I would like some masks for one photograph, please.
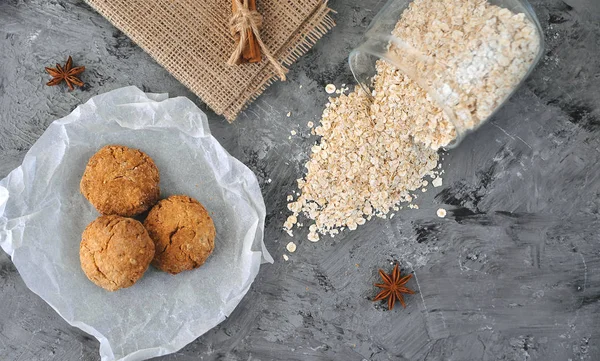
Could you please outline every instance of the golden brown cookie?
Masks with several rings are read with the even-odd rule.
[[[145,221],[144,225],[155,244],[156,253],[152,264],[162,270],[174,274],[199,267],[204,263],[213,250],[216,231],[212,220],[205,208],[196,200],[190,197],[182,195],[176,195],[160,201],[150,211]]]
[[[112,215],[107,216],[101,216],[89,224],[83,232],[80,248],[80,260],[82,269],[88,278],[97,285],[107,290],[112,291],[131,286],[141,277],[148,267],[154,256],[155,249],[154,244],[142,224],[134,219]]]
[[[159,183],[160,179],[158,169],[151,158],[142,151],[118,145],[109,145],[102,148],[90,158],[82,178],[80,185],[81,192],[100,213],[106,215],[114,214],[124,216],[134,216],[147,210],[157,202],[160,194]]]

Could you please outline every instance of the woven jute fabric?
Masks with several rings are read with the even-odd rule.
[[[233,121],[241,110],[264,91],[277,77],[273,67],[265,58],[260,63],[229,66],[227,62],[235,47],[235,41],[229,30],[229,19],[232,15],[231,0],[86,0],[89,4],[141,47],[169,72],[197,95],[218,114],[223,114],[227,120]],[[288,67],[313,46],[317,40],[335,25],[330,15],[331,10],[323,0],[260,0],[256,3],[264,20],[260,35],[276,59]]]

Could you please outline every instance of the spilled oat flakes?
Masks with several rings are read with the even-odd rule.
[[[315,222],[309,228],[308,240],[317,242],[320,234],[336,235],[343,228],[353,230],[374,216],[383,217],[392,209],[397,210],[400,203],[413,201],[412,192],[429,184],[424,178],[431,177],[433,186],[442,186],[436,167],[439,159],[437,150],[455,140],[458,130],[472,129],[485,120],[522,80],[538,53],[540,44],[534,25],[524,16],[479,0],[414,0],[404,13],[392,33],[408,47],[416,50],[425,57],[406,57],[405,69],[414,68],[413,77],[425,74],[434,74],[418,84],[397,68],[384,61],[377,61],[372,94],[367,94],[359,87],[347,95],[342,92],[338,97],[330,98],[319,125],[313,132],[322,138],[312,148],[306,176],[297,182],[301,195],[295,200],[288,198],[288,208],[292,213],[285,222],[284,229],[290,233],[301,213]],[[433,89],[437,99],[433,99],[420,85]],[[395,45],[389,45],[392,52]]]

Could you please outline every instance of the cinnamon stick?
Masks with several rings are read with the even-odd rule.
[[[249,29],[247,35],[248,33],[248,42],[244,46],[240,62],[246,62],[253,63],[260,62],[262,58],[260,50],[260,46],[257,41],[255,36],[251,29]],[[249,10],[253,11],[257,11],[256,0],[248,0],[248,6]],[[237,11],[236,1],[232,0],[232,13]],[[239,42],[239,34],[236,38],[237,38]]]

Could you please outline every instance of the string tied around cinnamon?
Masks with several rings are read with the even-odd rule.
[[[275,71],[281,80],[286,80],[287,69],[275,59],[268,48],[262,40],[260,36],[260,29],[263,23],[263,17],[258,11],[249,9],[248,0],[233,0],[236,4],[237,9],[233,12],[229,22],[230,30],[233,35],[239,34],[239,41],[227,63],[229,65],[236,65],[244,50],[245,45],[248,41],[248,31],[251,30],[255,37],[257,42],[265,56],[275,69]]]

